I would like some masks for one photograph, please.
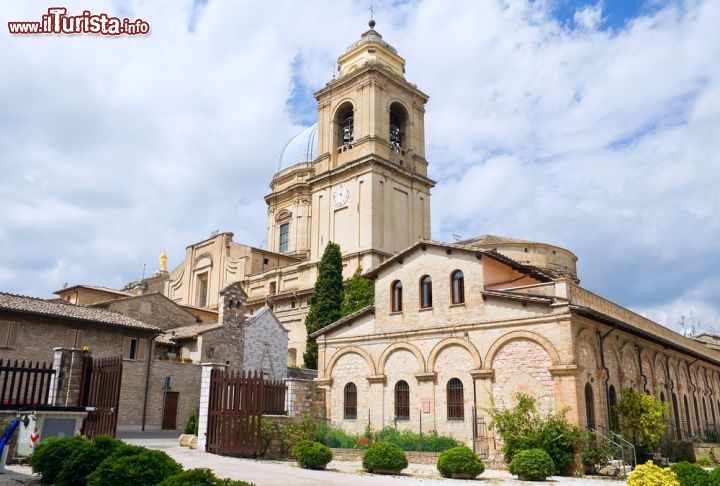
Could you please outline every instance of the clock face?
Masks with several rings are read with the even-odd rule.
[[[344,206],[347,202],[349,197],[349,186],[346,184],[337,185],[333,191],[333,202],[336,207]]]

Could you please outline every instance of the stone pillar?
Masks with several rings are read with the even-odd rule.
[[[370,421],[369,425],[374,430],[380,430],[387,424],[384,422],[385,418],[384,403],[384,390],[386,382],[386,375],[381,375],[368,376],[367,380],[369,384]]]
[[[419,407],[419,412],[421,416],[423,435],[429,431],[436,430],[437,410],[435,387],[437,378],[437,373],[433,372],[423,372],[414,374],[418,383]]]
[[[52,404],[56,406],[77,406],[80,395],[80,386],[82,375],[84,352],[79,349],[54,348],[54,355],[53,366],[55,373],[51,381],[50,396]]]
[[[225,371],[228,365],[209,363],[202,363],[201,378],[201,385],[199,403],[198,426],[198,450],[205,451],[207,439],[208,416],[209,406],[209,399],[211,383],[211,370],[218,369]]]
[[[579,386],[578,375],[580,371],[577,365],[572,364],[570,365],[559,365],[551,366],[548,370],[552,376],[554,381],[555,395],[555,412],[561,410],[565,407],[569,408],[567,416],[568,422],[580,425],[579,393],[583,393],[584,388]]]
[[[499,457],[502,461],[502,455],[500,451],[496,449],[496,442],[494,436],[494,432],[489,426],[492,419],[485,410],[491,408],[491,396],[493,388],[492,382],[494,375],[494,369],[476,369],[469,372],[474,381],[474,412],[477,418],[483,417],[485,426],[484,431],[477,431],[480,433],[484,432],[485,436],[484,441],[479,441],[473,444],[476,453],[480,453],[485,454],[488,459],[497,460]],[[477,439],[473,438],[474,442]]]

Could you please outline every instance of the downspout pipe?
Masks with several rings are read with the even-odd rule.
[[[148,350],[148,359],[146,371],[144,396],[142,420],[141,431],[145,431],[147,414],[148,401],[151,367],[154,355],[154,344],[156,339],[161,333],[157,333],[151,338]]]
[[[647,377],[644,373],[643,370],[643,366],[642,362],[641,355],[643,348],[643,347],[637,344],[636,345],[637,355],[640,373],[640,376],[643,380],[643,390],[645,393],[649,393],[648,390],[648,386],[647,388],[648,381]]]
[[[617,326],[602,334],[599,329],[596,333],[599,343],[601,367],[605,371],[604,375],[604,389],[608,424],[608,428],[611,428],[612,424],[612,412],[609,403],[609,370],[606,365],[604,357],[604,349],[603,345],[604,341],[613,331],[617,330]]]

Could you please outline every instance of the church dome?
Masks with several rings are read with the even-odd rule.
[[[278,163],[277,172],[302,162],[310,162],[314,161],[318,154],[318,123],[304,129],[298,134],[288,141],[282,151]]]

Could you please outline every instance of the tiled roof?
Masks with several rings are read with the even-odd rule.
[[[491,245],[514,244],[532,244],[536,242],[514,238],[495,235],[486,234],[463,240],[456,242],[460,245],[475,246],[473,245],[487,246]]]
[[[36,298],[0,292],[0,310],[4,310],[60,318],[64,318],[112,326],[159,332],[160,329],[122,314],[101,309],[81,306]]]
[[[222,323],[217,323],[213,324],[200,324],[185,326],[169,329],[163,332],[163,334],[157,338],[157,342],[168,344],[175,344],[177,340],[179,340],[196,337],[200,334],[223,327]]]
[[[316,338],[326,333],[331,330],[353,321],[357,318],[369,313],[374,313],[375,308],[374,305],[368,305],[330,324],[311,334],[310,335],[311,338]]]
[[[55,294],[59,294],[72,289],[81,288],[93,290],[120,295],[132,296],[133,294],[129,292],[124,291],[100,286],[96,286],[80,284],[64,288],[53,292]]]

